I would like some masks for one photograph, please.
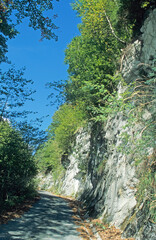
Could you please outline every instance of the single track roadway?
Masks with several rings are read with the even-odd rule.
[[[21,218],[17,218],[10,221],[6,224],[0,225],[0,240],[15,240],[13,239],[22,240],[26,240],[24,239],[31,240],[80,240],[82,239],[79,235],[78,231],[76,229],[77,227],[74,222],[72,217],[73,213],[72,209],[69,207],[67,202],[62,198],[53,195],[49,193],[44,191],[40,191],[41,199],[32,206]]]

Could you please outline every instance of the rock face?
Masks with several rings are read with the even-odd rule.
[[[69,159],[71,159],[71,163],[66,173],[64,182],[66,182],[63,186],[63,192],[68,195],[72,189],[72,194],[77,196],[86,203],[89,213],[94,216],[101,216],[113,225],[120,226],[135,206],[136,204],[135,194],[136,190],[135,188],[137,181],[135,174],[135,168],[133,159],[127,157],[118,151],[117,149],[121,142],[120,134],[128,129],[122,129],[126,122],[120,114],[113,119],[110,119],[104,127],[102,124],[95,124],[89,127],[89,129],[83,129],[76,135],[76,141],[71,154],[69,155]],[[86,169],[81,169],[81,163],[85,164]],[[76,184],[77,188],[75,192],[72,184]],[[83,171],[88,173],[83,175]]]
[[[133,82],[136,78],[137,79],[140,74],[140,69],[142,69],[142,63],[148,64],[152,64],[153,59],[156,58],[156,24],[156,9],[154,9],[150,14],[148,18],[145,20],[144,24],[141,29],[142,34],[138,40],[137,40],[132,44],[128,45],[126,49],[124,49],[123,54],[121,61],[121,69],[123,76],[123,77],[127,83]]]
[[[141,58],[140,58],[142,62],[147,63],[147,64],[152,63],[153,58],[155,58],[156,56],[156,22],[156,9],[154,9],[153,12],[151,12],[149,16],[145,21],[143,27],[141,28],[142,34],[142,38],[143,44],[141,54]]]
[[[72,149],[71,154],[67,157],[70,162],[70,163],[65,174],[65,179],[64,179],[62,188],[63,194],[73,196],[80,195],[80,193],[84,188],[83,184],[85,181],[84,176],[85,178],[87,168],[87,164],[89,157],[91,133],[91,129],[90,126],[85,127],[87,128],[83,128],[79,129],[79,130],[75,136],[75,142],[72,144],[71,149]]]
[[[132,136],[134,131],[138,130],[139,126],[134,126],[134,128],[122,128],[125,126],[127,119],[122,113],[118,113],[114,118],[109,118],[107,122],[102,124],[99,123],[91,124],[84,128],[79,129],[75,136],[75,141],[71,147],[71,151],[68,157],[69,165],[66,171],[61,190],[63,194],[75,196],[86,203],[88,210],[88,214],[96,217],[99,216],[104,220],[124,230],[123,236],[134,237],[138,240],[152,240],[156,239],[156,229],[154,224],[147,222],[144,218],[144,212],[142,208],[135,213],[136,201],[135,195],[136,191],[136,186],[138,182],[134,160],[132,156],[124,154],[118,150],[121,143],[121,134],[127,132]],[[122,73],[125,80],[128,84],[138,78],[141,70],[142,70],[142,63],[150,64],[152,60],[156,57],[156,9],[154,9],[146,20],[141,30],[142,34],[139,40],[128,46],[123,52],[123,56],[121,62]],[[120,83],[118,90],[118,96],[125,90]],[[145,113],[145,118],[150,117],[150,112]],[[134,218],[130,221],[132,217]]]

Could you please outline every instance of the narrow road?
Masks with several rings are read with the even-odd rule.
[[[52,195],[51,193],[40,191],[41,199],[33,205],[34,206],[20,218],[11,220],[6,224],[0,225],[0,240],[12,240],[16,239],[23,240],[27,239],[28,240],[81,240],[78,233],[76,229],[78,227],[74,223],[72,217],[73,213],[67,202],[63,199]]]

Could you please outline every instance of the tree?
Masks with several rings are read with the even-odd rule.
[[[62,161],[63,163],[64,168],[68,162],[67,158],[62,158],[63,155],[65,157],[68,152],[75,133],[77,129],[85,124],[86,116],[85,112],[84,114],[83,106],[78,105],[74,106],[70,104],[63,104],[55,113],[53,117],[53,120],[51,124],[48,129],[48,141],[40,146],[38,149],[35,154],[35,160],[40,170],[44,172],[52,171],[53,174],[57,173],[56,174],[58,178],[58,171],[61,175],[62,169],[63,171],[62,165]]]
[[[28,112],[24,111],[19,111],[19,108],[22,107],[27,100],[33,100],[32,97],[33,92],[29,87],[33,82],[24,78],[24,69],[20,70],[16,70],[12,66],[8,71],[4,73],[0,70],[0,146],[0,205],[7,206],[15,205],[20,200],[24,199],[25,193],[30,187],[32,180],[36,173],[36,168],[33,159],[33,152],[37,146],[45,141],[45,133],[27,122],[20,123],[18,124],[14,122],[17,117],[25,117]],[[51,18],[48,17],[49,13],[48,11],[53,9],[53,0],[4,0],[0,2],[0,63],[5,62],[9,63],[9,62],[6,56],[7,50],[7,39],[15,37],[18,33],[16,27],[22,22],[24,18],[27,18],[29,22],[29,26],[36,30],[41,30],[41,40],[45,38],[48,39],[53,39],[57,40],[57,37],[54,32],[57,28],[53,22],[55,15]]]
[[[14,38],[17,33],[17,31],[15,29],[15,25],[11,23],[9,23],[9,14],[7,10],[6,11],[5,1],[1,1],[0,6],[0,63],[6,61],[7,59],[5,55],[7,51],[7,39],[10,38]]]
[[[78,128],[84,124],[86,117],[86,115],[83,109],[83,107],[82,105],[78,105],[74,106],[70,104],[64,104],[57,110],[53,116],[53,121],[50,126],[49,129],[50,134],[51,132],[52,139],[56,139],[55,140],[58,144],[59,148],[60,148],[62,153],[66,152],[68,150],[68,146],[69,147],[75,132],[77,129]]]
[[[23,77],[24,73],[24,70],[15,70],[12,66],[7,72],[3,73],[1,71],[0,82],[0,121],[3,119],[9,119],[11,122],[11,119],[18,117],[24,116],[27,112],[21,112],[20,113],[19,108],[23,106],[27,100],[33,100],[31,96],[34,92],[29,87],[29,85],[33,84],[33,80],[28,80]]]
[[[89,113],[93,116],[93,110],[97,107],[104,106],[106,103],[106,96],[111,94],[116,88],[119,80],[114,75],[118,68],[118,61],[120,57],[121,49],[125,44],[124,43],[128,36],[124,31],[119,35],[116,27],[118,22],[117,16],[119,7],[118,2],[114,0],[110,1],[106,0],[76,0],[72,8],[77,11],[83,22],[79,26],[79,28],[81,35],[74,38],[65,51],[65,62],[68,66],[68,71],[69,77],[66,81],[58,83],[50,84],[48,85],[60,90],[61,96],[64,97],[66,102],[74,105],[78,104],[82,104]]]
[[[120,50],[116,44],[116,39],[112,38],[106,37],[105,41],[100,43],[94,39],[83,36],[78,36],[72,40],[65,52],[65,63],[69,65],[68,70],[69,75],[69,79],[65,82],[64,87],[64,92],[67,102],[70,102],[74,104],[77,102],[83,102],[88,110],[95,106],[97,107],[105,104],[104,98],[107,94],[111,94],[116,88],[118,82],[116,80],[113,76],[117,68],[117,60],[120,54]]]
[[[116,38],[116,40],[122,43],[125,43],[124,39],[121,39],[126,36],[124,35],[120,35],[120,39],[117,33],[117,29],[115,29],[115,26],[117,22],[117,14],[119,7],[119,6],[115,0],[107,1],[109,0],[76,0],[74,4],[73,5],[73,9],[77,11],[78,15],[82,18],[82,23],[79,27],[81,31],[82,35],[82,36],[87,34],[87,37],[90,37],[100,42],[104,40],[105,42],[106,35],[114,35],[112,36]]]
[[[31,123],[30,123],[26,121],[17,123],[15,124],[16,128],[20,133],[21,136],[23,140],[31,150],[35,152],[41,144],[42,145],[47,139],[47,133],[44,131],[39,129],[39,126],[36,126],[40,123],[40,119],[37,118],[35,121],[36,125],[34,128],[32,121]]]
[[[46,11],[53,10],[53,5],[52,0],[28,0],[30,1],[24,0],[4,0],[0,2],[0,62],[5,61],[6,61],[5,53],[7,52],[7,39],[15,37],[18,33],[16,29],[17,24],[21,23],[22,22],[24,18],[28,18],[29,22],[29,26],[33,28],[35,30],[40,30],[41,32],[41,39],[45,38],[48,39],[53,39],[57,40],[57,36],[54,32],[57,28],[55,24],[53,23],[53,19],[57,16],[55,15],[51,18],[48,17],[48,12]]]
[[[39,169],[40,170],[43,172],[47,172],[50,171],[54,172],[58,170],[59,167],[60,169],[61,163],[61,150],[58,145],[58,144],[55,140],[51,139],[49,139],[46,143],[40,146],[35,155],[35,162],[36,162]]]
[[[26,193],[29,189],[32,183],[32,180],[36,173],[36,169],[34,161],[33,162],[32,152],[27,143],[23,141],[18,131],[11,127],[7,121],[1,121],[0,124],[0,193],[1,191],[0,198],[0,206],[7,207],[9,207],[17,204],[18,202],[26,197]]]

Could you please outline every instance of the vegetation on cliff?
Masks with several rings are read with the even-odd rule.
[[[118,84],[121,79],[120,70],[120,58],[122,53],[121,49],[125,47],[132,39],[135,32],[134,26],[138,24],[138,15],[142,12],[146,12],[146,10],[155,6],[154,1],[132,1],[127,1],[117,0],[108,1],[106,0],[76,0],[72,5],[73,9],[77,11],[78,16],[80,16],[82,21],[78,27],[80,31],[80,36],[75,37],[67,47],[65,54],[65,62],[68,66],[68,72],[69,76],[67,80],[56,83],[49,83],[49,86],[57,88],[60,92],[60,99],[63,99],[64,104],[60,107],[54,116],[54,118],[62,114],[66,115],[66,119],[71,119],[70,124],[76,125],[76,118],[72,119],[75,109],[80,110],[80,112],[76,116],[81,115],[82,122],[85,120],[100,120],[101,116],[106,118],[111,110],[116,104],[116,100],[115,96]],[[55,134],[53,134],[49,141],[56,139],[63,138],[69,132],[70,137],[67,137],[68,140],[62,144],[62,150],[64,144],[64,152],[66,147],[66,143],[69,147],[70,140],[76,129],[71,127],[71,131],[69,131],[69,127],[67,122],[63,117],[59,119],[59,123],[57,126],[55,119],[52,124],[55,129]],[[138,11],[132,20],[131,12],[133,11],[134,5],[137,6]],[[66,113],[65,111],[66,107],[71,110]],[[68,129],[65,134],[65,128]],[[143,13],[142,14],[143,18],[145,17]]]

